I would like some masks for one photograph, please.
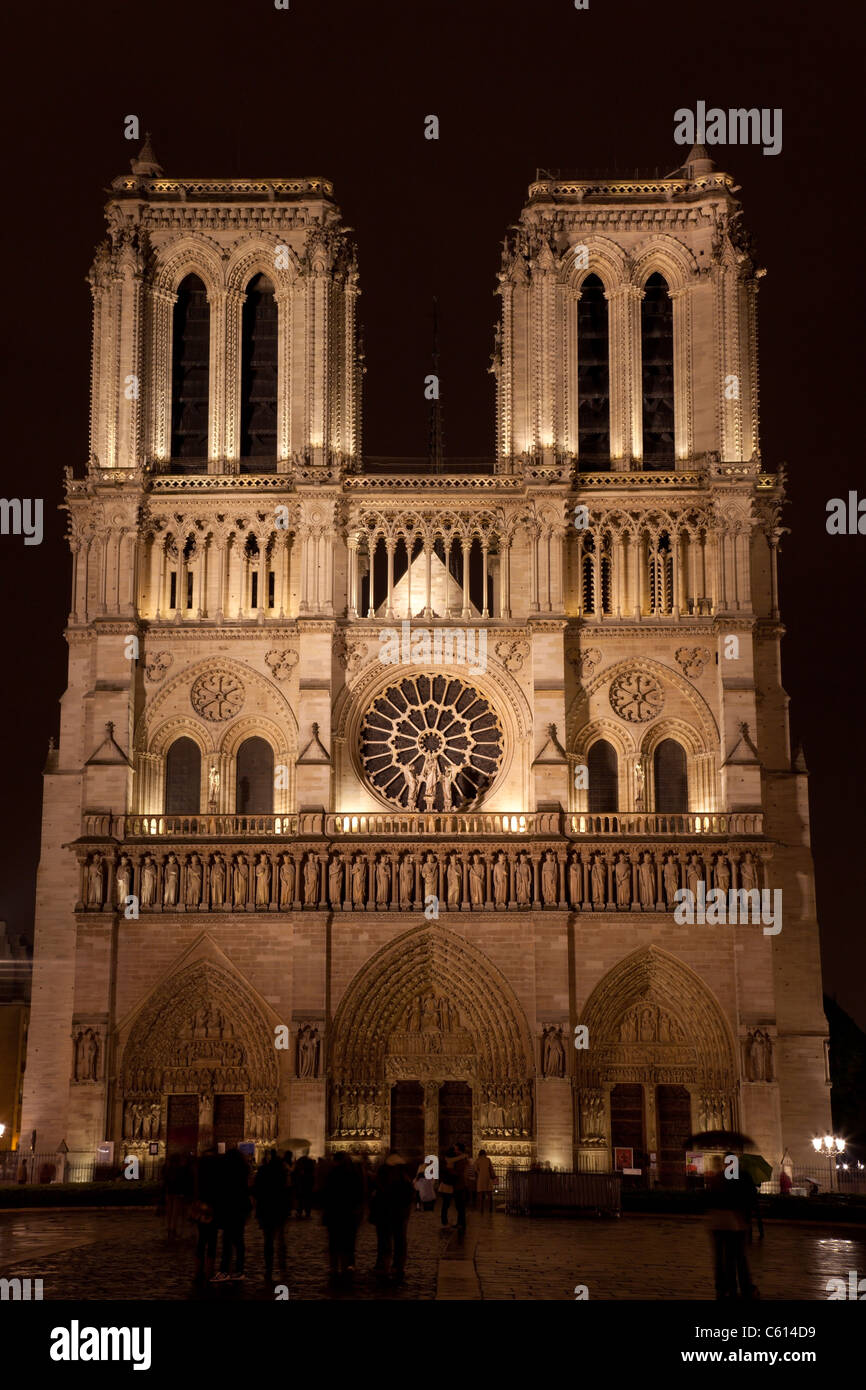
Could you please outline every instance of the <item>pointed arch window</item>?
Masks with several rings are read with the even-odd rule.
[[[258,274],[248,283],[242,315],[241,428],[240,451],[243,471],[275,471],[277,450],[278,319],[278,313],[273,284],[264,274]],[[255,460],[254,466],[242,461]]]
[[[577,309],[578,415],[578,451],[581,469],[605,470],[610,468],[610,392],[608,304],[601,279],[596,274],[589,274],[582,283]]]
[[[188,737],[180,737],[171,744],[166,757],[165,790],[165,815],[199,814],[200,809],[201,781],[201,752],[195,741]]]
[[[236,763],[237,778],[236,806],[237,814],[272,814],[274,799],[274,758],[272,748],[266,740],[257,735],[245,740],[238,749]]]
[[[688,787],[686,754],[681,744],[674,739],[664,739],[657,747],[653,755],[654,761],[655,812],[679,813],[688,811]]]
[[[671,540],[668,532],[662,532],[658,537],[649,539],[648,547],[650,612],[654,615],[670,615],[673,610],[674,587],[673,556]]]
[[[196,274],[190,274],[180,283],[173,312],[172,367],[171,460],[181,462],[173,471],[196,471],[189,465],[198,464],[206,467],[208,444],[210,331],[210,311],[204,284]]]
[[[606,740],[601,739],[592,744],[587,756],[588,780],[588,811],[594,813],[604,813],[618,810],[618,758],[615,748]]]
[[[667,282],[661,274],[655,272],[646,282],[641,310],[643,436],[643,466],[648,469],[671,467],[674,461],[674,381],[673,306]]]

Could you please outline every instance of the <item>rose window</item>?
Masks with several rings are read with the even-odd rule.
[[[397,807],[422,810],[449,810],[468,806],[489,790],[501,765],[504,743],[502,727],[488,700],[464,680],[454,677],[421,675],[404,677],[375,698],[363,720],[360,736],[360,755],[366,778],[379,795]]]
[[[659,714],[664,704],[664,696],[661,685],[652,675],[636,672],[619,675],[611,684],[609,696],[611,706],[620,717],[630,722],[644,722]]]

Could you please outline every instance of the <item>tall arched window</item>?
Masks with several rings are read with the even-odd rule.
[[[238,814],[271,814],[273,810],[274,776],[274,756],[270,745],[262,737],[254,736],[245,740],[238,750],[236,762],[237,774],[236,810]]]
[[[263,273],[252,278],[247,288],[242,314],[241,434],[240,451],[242,459],[256,458],[255,468],[247,471],[274,471],[276,467],[277,443],[278,321],[278,313],[272,283]],[[267,470],[259,460],[269,460],[271,468]]]
[[[662,275],[655,273],[645,283],[641,319],[643,423],[643,455],[645,468],[665,468],[672,465],[674,458],[674,380],[673,357],[673,306],[667,283]]]
[[[198,814],[200,810],[201,780],[201,753],[197,744],[190,737],[181,737],[174,741],[168,751],[166,759],[165,788],[165,814],[170,815]]]
[[[171,450],[171,460],[187,460],[205,464],[208,452],[210,314],[205,287],[198,275],[190,274],[180,284],[173,313]]]
[[[604,470],[610,467],[610,407],[608,306],[602,281],[596,274],[590,274],[582,282],[577,312],[578,328],[578,451],[581,469]]]
[[[599,740],[592,745],[589,751],[587,760],[588,772],[588,810],[596,814],[618,810],[618,760],[615,748],[605,740]]]
[[[669,813],[686,812],[688,808],[688,786],[686,757],[684,749],[675,739],[665,739],[657,746],[654,756],[655,811]]]

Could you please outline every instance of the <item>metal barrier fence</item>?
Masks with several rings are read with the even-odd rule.
[[[529,1214],[561,1210],[585,1211],[598,1215],[621,1216],[621,1178],[619,1174],[561,1171],[509,1169],[506,1175],[505,1188],[506,1212],[513,1214]]]
[[[43,1185],[60,1182],[79,1184],[125,1180],[125,1166],[122,1159],[110,1164],[99,1163],[94,1156],[83,1154],[32,1153],[28,1151],[0,1151],[0,1185],[26,1184],[31,1185]],[[163,1159],[149,1156],[139,1160],[138,1181],[149,1182],[158,1180],[162,1175]]]

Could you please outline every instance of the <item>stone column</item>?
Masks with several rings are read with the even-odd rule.
[[[556,856],[558,867],[559,899],[559,906],[560,910],[567,910],[568,906],[567,897],[567,857],[565,851],[557,849]]]
[[[394,570],[394,541],[390,539],[386,541],[387,569],[387,587],[386,618],[391,619],[395,617],[393,606]]]
[[[485,540],[482,545],[482,618],[489,618],[488,593],[488,545]]]
[[[432,579],[432,565],[433,543],[425,540],[424,545],[425,569],[425,606],[423,612],[424,617],[432,617],[431,597]]]
[[[532,905],[534,910],[541,910],[541,905],[539,887],[539,855],[536,851],[531,854],[531,860],[533,871],[533,898]]]
[[[462,539],[463,578],[463,593],[461,618],[466,621],[471,617],[470,602],[470,569],[471,539]]]

